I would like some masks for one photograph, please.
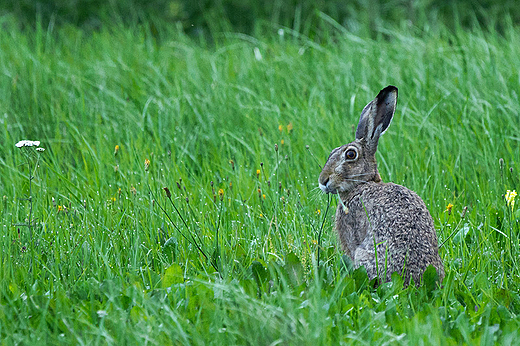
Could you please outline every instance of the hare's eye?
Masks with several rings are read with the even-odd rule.
[[[355,150],[351,149],[350,149],[346,151],[345,156],[347,160],[352,160],[356,159],[357,155],[357,152]]]

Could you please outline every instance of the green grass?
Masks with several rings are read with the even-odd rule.
[[[0,154],[1,227],[0,338],[3,344],[363,344],[513,344],[520,336],[519,206],[511,211],[503,197],[507,190],[518,190],[520,123],[520,28],[508,25],[503,35],[480,30],[449,32],[441,26],[380,29],[376,39],[354,36],[324,16],[320,39],[311,40],[286,28],[282,37],[275,28],[253,37],[239,34],[214,34],[211,44],[190,38],[170,28],[155,38],[144,26],[111,28],[88,34],[70,26],[22,31],[6,16],[0,34]],[[346,273],[331,220],[337,201],[322,194],[316,188],[320,168],[333,148],[351,140],[362,107],[389,83],[399,87],[398,108],[393,122],[379,144],[378,161],[383,179],[408,186],[424,199],[435,221],[446,271],[442,289],[403,287],[399,278],[376,289],[370,286],[361,272]],[[29,214],[29,172],[22,152],[13,145],[21,139],[40,140],[45,149],[32,181],[33,236],[27,226]],[[320,259],[318,266],[318,235],[323,226]],[[161,188],[168,187],[178,214]],[[448,203],[454,204],[451,214],[445,210]],[[195,240],[207,257],[196,249]]]

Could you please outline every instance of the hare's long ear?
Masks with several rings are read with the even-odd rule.
[[[395,111],[398,92],[398,89],[394,86],[390,85],[380,91],[376,98],[364,107],[359,122],[356,132],[356,139],[364,139],[367,147],[371,152],[375,153],[379,138],[387,129],[391,122]]]

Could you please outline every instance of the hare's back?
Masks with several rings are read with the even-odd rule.
[[[374,240],[391,253],[407,256],[409,260],[431,262],[438,257],[438,245],[433,220],[423,200],[414,192],[403,186],[391,183],[384,184],[373,184],[362,194],[363,203],[370,225],[368,234],[372,235]]]
[[[391,183],[369,183],[362,196],[364,208],[365,208],[370,221],[375,227],[385,229],[394,234],[401,231],[407,233],[424,233],[435,232],[432,218],[423,200],[413,191],[403,186]]]
[[[438,253],[438,247],[437,238],[432,218],[425,204],[417,194],[405,187],[395,184],[379,184],[373,183],[360,196],[370,225],[366,236],[356,252],[355,260],[360,265],[364,265],[369,268],[374,264],[372,258],[373,246],[377,243],[377,254],[387,257],[384,262],[389,266],[385,269],[389,275],[393,272],[405,272],[407,282],[411,275],[416,283],[428,265],[433,265],[442,279],[444,275],[443,265]]]

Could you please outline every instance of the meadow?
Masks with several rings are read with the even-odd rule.
[[[449,29],[438,22],[420,27],[405,23],[378,27],[376,35],[355,34],[321,13],[320,26],[312,38],[290,28],[267,25],[253,35],[217,31],[208,36],[188,36],[173,26],[162,26],[157,34],[146,25],[105,27],[89,33],[70,25],[20,29],[13,17],[0,18],[0,166],[1,224],[0,337],[2,345],[21,344],[281,345],[384,344],[515,344],[520,337],[520,249],[519,210],[510,191],[519,191],[520,123],[520,28],[504,18],[501,32],[479,27]],[[434,219],[447,276],[439,288],[428,278],[422,287],[404,287],[399,277],[376,288],[361,270],[349,271],[332,228],[337,199],[318,190],[317,177],[331,150],[352,140],[362,107],[389,83],[399,87],[397,110],[392,124],[380,141],[377,157],[382,179],[407,186],[421,195]],[[39,141],[44,152],[31,147],[17,148],[14,144],[23,139]]]

